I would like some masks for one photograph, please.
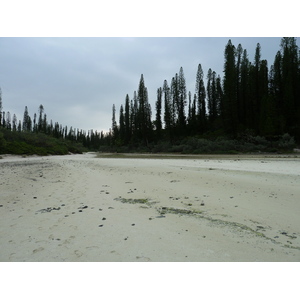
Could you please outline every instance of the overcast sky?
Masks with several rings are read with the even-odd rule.
[[[280,38],[257,38],[251,37],[243,38],[231,37],[211,38],[106,38],[89,38],[0,38],[0,86],[2,90],[3,111],[10,111],[11,115],[16,114],[17,118],[22,120],[25,106],[27,106],[31,116],[38,111],[39,104],[43,105],[49,121],[85,130],[93,129],[107,131],[111,126],[112,105],[115,104],[118,113],[120,105],[125,103],[126,93],[132,99],[134,91],[137,91],[141,74],[143,74],[154,116],[155,112],[156,90],[162,86],[165,79],[170,83],[173,76],[183,67],[188,91],[195,92],[195,82],[198,63],[202,65],[205,77],[209,68],[222,76],[224,61],[224,50],[229,38],[236,47],[240,42],[242,47],[248,51],[249,59],[253,63],[256,44],[261,43],[261,59],[267,59],[269,68],[273,63],[275,55],[280,48]]]

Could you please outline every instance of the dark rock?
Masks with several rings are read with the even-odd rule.
[[[102,217],[102,220],[106,220],[105,216],[103,219]]]
[[[103,224],[102,224],[97,227],[103,227]]]
[[[85,209],[89,207],[86,205],[84,206],[82,206],[77,209]]]

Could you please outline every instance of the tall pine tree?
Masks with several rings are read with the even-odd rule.
[[[195,88],[197,105],[198,128],[198,133],[203,133],[206,129],[206,103],[205,101],[206,97],[206,93],[203,79],[204,77],[202,67],[200,63],[198,66],[196,77],[196,84]]]
[[[238,135],[237,134],[238,128],[238,112],[237,105],[236,82],[236,66],[235,62],[236,54],[236,50],[230,39],[226,46],[225,50],[224,77],[223,81],[224,103],[224,125],[226,132],[234,136]]]

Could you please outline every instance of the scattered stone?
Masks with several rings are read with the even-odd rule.
[[[102,224],[97,227],[103,227],[103,224]]]
[[[68,217],[68,215],[65,215],[65,217]]]
[[[108,209],[115,209],[112,207],[108,207]]]
[[[102,217],[102,220],[106,220],[105,216],[103,219]]]
[[[274,238],[279,238],[279,236],[275,236]]]
[[[72,214],[75,214],[75,212],[72,212]]]
[[[65,204],[61,204],[61,206],[65,206]]]
[[[134,222],[132,225],[131,223],[131,226],[135,226]]]
[[[203,206],[205,205],[204,201],[202,201],[200,205]]]
[[[37,199],[37,197],[33,197],[33,199]]]
[[[82,212],[82,210],[79,210],[79,212]]]
[[[0,205],[0,207],[3,207],[3,205]]]
[[[102,211],[101,207],[100,209],[99,207],[99,211]]]
[[[287,232],[281,232],[282,235],[287,235]]]

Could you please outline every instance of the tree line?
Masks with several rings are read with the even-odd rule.
[[[37,113],[30,117],[27,106],[24,111],[23,120],[18,121],[15,114],[3,111],[1,88],[0,92],[0,128],[13,132],[39,134],[43,134],[58,139],[80,144],[87,149],[96,150],[115,150],[121,147],[128,150],[138,149],[140,145],[151,150],[156,143],[168,142],[171,146],[188,137],[205,138],[211,140],[221,137],[237,140],[252,136],[259,136],[274,140],[285,133],[295,137],[296,141],[300,142],[300,57],[296,39],[292,37],[281,38],[280,48],[275,57],[274,62],[269,69],[267,60],[261,59],[261,48],[259,42],[256,46],[253,63],[249,59],[247,51],[240,43],[236,48],[229,39],[224,51],[224,65],[222,77],[210,68],[205,76],[201,64],[198,64],[194,92],[188,91],[182,66],[169,82],[164,80],[162,86],[156,90],[155,116],[152,116],[152,111],[143,74],[140,79],[137,91],[134,91],[132,100],[127,93],[125,103],[120,106],[117,119],[115,104],[112,108],[112,125],[108,132],[89,130],[88,132],[48,121],[43,105],[39,106]]]
[[[87,132],[81,129],[71,127],[69,128],[57,122],[53,123],[52,119],[48,122],[47,115],[44,111],[44,106],[41,104],[38,108],[38,113],[34,113],[33,118],[29,114],[27,105],[25,108],[22,121],[17,119],[14,113],[12,118],[10,112],[2,111],[2,94],[0,88],[0,129],[2,128],[14,132],[19,133],[23,133],[44,134],[53,138],[65,140],[81,144],[88,149],[97,149],[102,144],[105,135],[102,130],[99,134],[99,132],[92,130],[90,130]]]
[[[275,57],[273,65],[269,68],[266,60],[261,59],[261,47],[259,42],[256,47],[254,61],[249,60],[247,50],[242,48],[240,43],[236,48],[229,39],[224,52],[224,70],[223,78],[210,68],[205,78],[201,64],[198,65],[194,92],[187,92],[184,72],[182,66],[170,82],[164,80],[163,85],[157,89],[157,98],[155,104],[155,119],[152,121],[152,113],[148,98],[148,94],[143,75],[141,75],[137,93],[135,90],[131,101],[127,93],[125,100],[125,105],[121,105],[119,113],[119,123],[116,122],[116,108],[113,104],[112,129],[111,141],[117,145],[126,145],[141,141],[146,145],[164,139],[171,141],[188,136],[225,136],[236,139],[245,135],[260,136],[271,138],[288,133],[300,141],[300,66],[299,51],[295,38],[287,37],[281,39],[280,48]]]

